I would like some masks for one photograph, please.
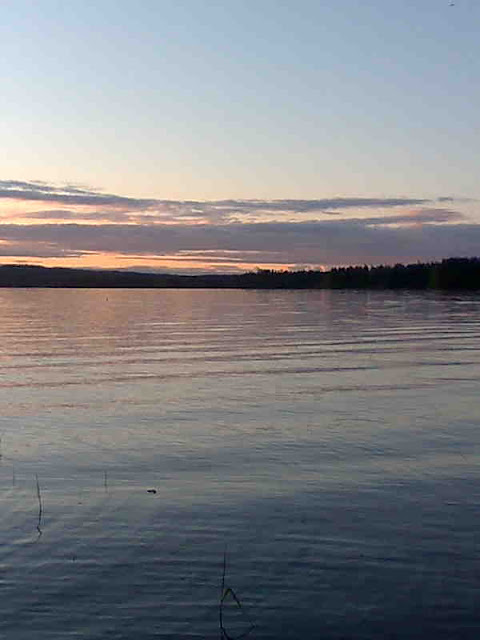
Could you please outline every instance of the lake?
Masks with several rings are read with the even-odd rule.
[[[245,636],[252,639],[477,639],[480,632],[479,580],[480,470],[480,295],[434,292],[320,291],[0,289],[0,636],[10,640],[131,640],[212,638]]]

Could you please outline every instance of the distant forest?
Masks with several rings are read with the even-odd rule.
[[[466,258],[447,258],[440,262],[372,266],[354,266],[333,268],[327,271],[313,270],[301,270],[295,271],[258,269],[254,271],[240,274],[180,275],[123,271],[58,268],[49,268],[37,266],[11,265],[0,266],[0,287],[97,288],[229,288],[252,289],[403,289],[480,290],[480,257]]]

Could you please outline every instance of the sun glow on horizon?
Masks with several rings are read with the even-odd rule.
[[[145,256],[135,259],[121,255],[95,254],[78,257],[38,258],[27,258],[16,256],[5,258],[0,258],[0,265],[13,265],[75,268],[80,269],[125,270],[144,272],[160,272],[183,274],[226,274],[252,272],[261,269],[280,271],[308,269],[323,270],[324,265],[314,265],[302,266],[291,264],[277,263],[241,262],[243,263],[218,262],[210,263],[199,258],[194,260],[188,258],[168,257],[162,258]]]

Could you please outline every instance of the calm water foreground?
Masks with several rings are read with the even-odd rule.
[[[219,616],[222,576],[242,607],[229,593],[222,608],[224,628],[232,639],[249,630],[250,639],[478,639],[480,635],[479,541],[480,519],[480,296],[462,294],[322,291],[56,290],[4,290],[0,290],[0,637],[10,640],[127,640],[220,638]]]

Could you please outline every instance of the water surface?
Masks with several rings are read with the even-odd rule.
[[[473,295],[430,293],[326,291],[156,290],[73,290],[0,289],[0,633],[9,640],[219,638],[219,605],[226,548],[225,586],[233,589],[243,608],[230,597],[224,602],[224,627],[235,638],[254,624],[249,639],[477,638],[480,626],[478,577],[479,479],[480,297]]]

